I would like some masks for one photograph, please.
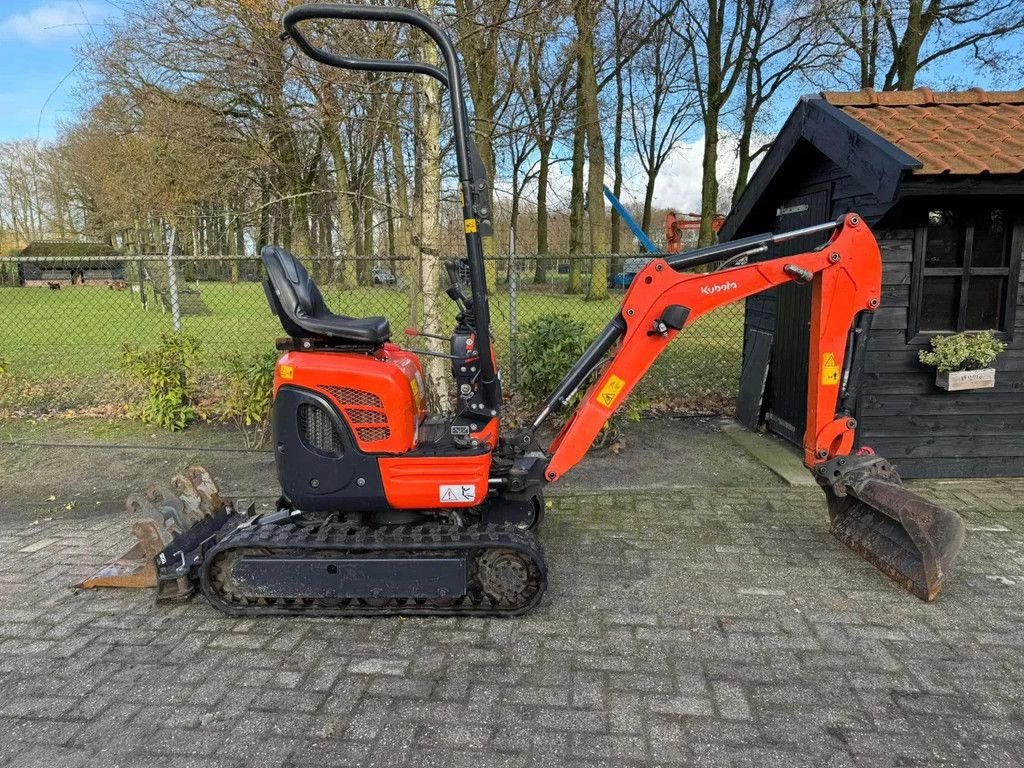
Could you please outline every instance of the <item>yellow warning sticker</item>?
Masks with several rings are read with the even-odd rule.
[[[475,218],[464,219],[465,229],[465,233],[468,234],[477,233],[477,222]]]
[[[611,375],[597,395],[596,398],[599,403],[608,408],[611,408],[617,397],[625,385],[625,381],[615,375]]]
[[[279,374],[281,379],[286,380],[294,380],[294,368],[290,365],[280,365],[278,369]]]
[[[834,353],[824,353],[822,358],[821,375],[821,384],[825,386],[838,385],[840,376],[841,368],[837,363]]]

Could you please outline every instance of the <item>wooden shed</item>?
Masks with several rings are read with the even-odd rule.
[[[71,240],[39,240],[32,242],[19,253],[19,281],[22,286],[71,285],[124,281],[124,257],[106,242]]]
[[[909,92],[823,93],[800,100],[723,226],[723,240],[765,231],[794,229],[856,211],[872,226],[883,253],[883,294],[868,347],[864,385],[856,410],[860,442],[892,460],[906,477],[1024,476],[1024,311],[1020,311],[1020,258],[1024,245],[1024,92],[935,92],[922,88]],[[763,422],[772,431],[797,444],[804,434],[810,288],[790,283],[769,295],[747,301],[744,364],[738,412],[746,423]],[[997,360],[995,388],[951,393],[937,387],[934,371],[917,360],[935,334],[991,329],[1010,346]],[[817,245],[801,242],[797,250]]]

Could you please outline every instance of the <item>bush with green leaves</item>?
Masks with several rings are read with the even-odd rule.
[[[995,337],[991,331],[972,333],[966,332],[945,336],[936,336],[931,339],[931,350],[923,350],[919,352],[919,359],[923,364],[933,367],[941,373],[989,368],[996,357],[1006,349],[1007,345]]]
[[[228,359],[226,381],[227,390],[221,408],[220,416],[233,424],[240,430],[247,448],[258,448],[263,446],[270,428],[270,420],[274,371],[278,354],[273,348],[249,356],[237,355]]]
[[[163,333],[156,346],[147,348],[124,345],[120,367],[130,386],[142,391],[141,401],[128,405],[128,415],[172,431],[183,430],[196,419],[195,398],[196,379],[200,369],[200,345],[198,339],[185,334]]]
[[[525,325],[516,340],[520,390],[530,403],[539,403],[547,397],[586,349],[589,343],[589,335],[584,325],[566,314],[546,314]]]
[[[9,385],[10,361],[0,353],[0,396],[6,395]]]

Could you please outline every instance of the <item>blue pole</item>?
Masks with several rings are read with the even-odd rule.
[[[606,186],[603,187],[604,194],[614,209],[626,223],[637,239],[647,252],[653,254],[661,253],[661,252],[615,196]]]

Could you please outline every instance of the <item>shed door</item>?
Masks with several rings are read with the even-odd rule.
[[[800,446],[806,427],[807,375],[809,360],[809,340],[811,297],[811,286],[788,283],[777,288],[776,321],[768,383],[768,409],[766,419],[770,430]],[[781,232],[822,223],[830,219],[830,190],[826,187],[796,196],[788,200],[778,209],[774,231]],[[771,255],[775,257],[800,253],[821,245],[822,235],[813,235],[780,244]]]

